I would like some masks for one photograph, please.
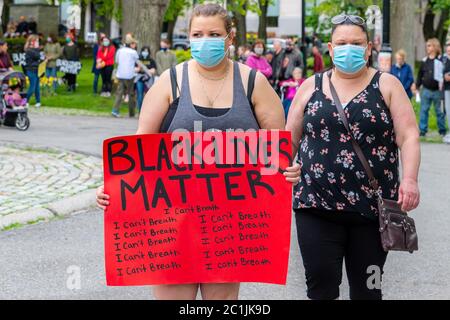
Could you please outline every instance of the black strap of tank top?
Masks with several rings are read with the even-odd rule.
[[[171,67],[170,70],[170,75],[172,92],[173,100],[176,100],[177,96],[177,91],[180,92],[177,80],[177,76],[176,69],[175,67]]]
[[[374,191],[378,191],[379,187],[377,179],[376,179],[368,161],[358,143],[354,137],[349,124],[348,119],[340,100],[336,90],[331,80],[332,70],[328,72],[329,83],[330,89],[336,108],[345,127],[351,139],[352,144],[355,151],[367,174],[369,178],[369,182]]]
[[[249,102],[252,109],[253,111],[254,107],[252,101],[252,96],[254,89],[257,72],[254,68],[250,72],[248,81],[247,96]]]

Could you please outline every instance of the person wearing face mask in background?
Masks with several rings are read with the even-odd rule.
[[[165,71],[177,65],[177,60],[176,55],[172,52],[170,50],[170,41],[166,39],[163,39],[160,44],[161,50],[156,53],[156,59],[157,71],[158,75],[162,75],[164,71]]]
[[[98,93],[98,81],[100,77],[101,73],[101,69],[97,69],[97,56],[103,40],[106,36],[104,33],[100,33],[99,35],[98,33],[98,37],[97,41],[93,47],[93,60],[92,71],[90,71],[94,74],[93,87],[93,93],[96,94]]]
[[[332,19],[331,41],[328,46],[334,66],[330,71],[318,74],[306,80],[299,89],[290,108],[286,129],[291,131],[294,153],[298,153],[298,161],[302,167],[300,183],[294,187],[294,209],[296,217],[298,239],[305,271],[308,298],[319,300],[332,300],[340,297],[339,289],[342,279],[342,271],[344,258],[350,290],[350,299],[378,300],[383,298],[381,287],[368,287],[368,268],[375,266],[380,270],[380,283],[387,254],[382,247],[379,228],[376,191],[381,192],[382,197],[397,201],[404,211],[411,211],[419,206],[420,196],[418,182],[418,174],[420,162],[420,148],[419,133],[412,105],[400,81],[391,74],[380,72],[368,66],[372,47],[364,19],[357,16],[339,15]],[[341,120],[330,89],[331,82],[334,86],[347,116],[352,135],[369,161],[379,186],[377,191],[372,188],[365,170],[353,147],[352,138]],[[399,175],[399,148],[402,161],[402,179]]]
[[[116,93],[115,103],[111,114],[115,117],[119,117],[120,107],[124,95],[128,95],[128,101],[129,117],[134,117],[136,105],[134,84],[135,72],[135,66],[139,59],[139,56],[137,50],[138,41],[131,36],[126,36],[126,45],[118,50],[116,54],[117,71],[118,87]]]
[[[74,39],[72,34],[67,32],[66,37],[66,44],[63,49],[62,53],[62,57],[66,60],[71,61],[80,61],[79,50],[73,39]],[[65,76],[68,86],[68,91],[71,92],[75,92],[76,90],[77,75],[75,74],[70,74],[66,73]]]
[[[102,82],[101,97],[110,97],[112,89],[112,75],[114,67],[115,58],[116,50],[115,46],[111,43],[110,39],[105,36],[102,40],[102,44],[98,51],[97,55],[96,66],[97,69],[101,70],[100,73],[102,78]]]
[[[231,34],[232,21],[226,10],[217,4],[197,5],[193,10],[189,30],[192,59],[164,72],[145,97],[139,120],[138,134],[170,133],[180,129],[193,132],[195,123],[201,121],[203,131],[216,130],[225,131],[229,129],[240,130],[276,129],[283,130],[285,122],[281,103],[266,77],[245,65],[233,61],[227,57],[228,48],[234,40]],[[238,298],[240,283],[194,283],[192,284],[168,285],[153,286],[154,298],[161,300],[195,300],[199,290],[204,300],[233,300]],[[285,171],[286,183],[297,183],[301,168],[297,165],[292,166]],[[109,204],[109,195],[104,194],[104,186],[97,189],[97,204],[105,210]],[[192,230],[180,230],[180,233],[192,233]]]
[[[261,40],[256,40],[254,44],[252,49],[253,51],[247,59],[246,61],[246,65],[253,69],[259,71],[269,79],[272,75],[272,68],[271,66],[266,59],[264,55],[265,51],[265,45],[263,41]]]
[[[140,65],[136,65],[136,75],[135,79],[137,95],[137,109],[139,113],[141,109],[145,93],[150,89],[153,84],[155,80],[156,72],[156,62],[151,58],[150,53],[150,46],[144,46],[141,51],[139,57],[140,62],[148,69],[147,73]]]
[[[278,80],[281,81],[287,80],[292,78],[292,74],[294,69],[298,67],[304,71],[304,61],[302,52],[296,47],[292,39],[288,39],[286,42],[286,46],[283,57],[282,62],[282,68]]]
[[[391,69],[391,74],[397,77],[401,82],[409,98],[411,99],[413,95],[411,87],[414,83],[414,78],[412,69],[410,65],[406,63],[406,52],[402,49],[395,54],[396,62]]]
[[[41,61],[39,46],[39,39],[37,35],[30,35],[27,39],[24,49],[25,49],[25,60],[26,64],[25,68],[26,74],[29,79],[30,83],[29,88],[27,94],[27,101],[29,102],[34,93],[36,101],[35,107],[39,108],[41,105],[40,87],[38,73],[38,68]]]
[[[52,87],[53,85],[53,94],[56,94],[57,82],[57,73],[56,60],[60,58],[62,54],[62,49],[54,34],[50,34],[47,39],[47,42],[44,48],[44,53],[47,61],[46,68],[46,78],[52,78],[53,80]]]

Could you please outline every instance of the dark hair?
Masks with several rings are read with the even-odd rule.
[[[254,51],[256,46],[257,45],[259,44],[263,46],[264,52],[266,51],[266,46],[263,40],[259,39],[258,39],[253,43],[252,47],[252,51]]]
[[[370,38],[367,26],[368,25],[364,24],[360,25],[352,23],[350,20],[347,20],[341,24],[335,25],[332,26],[331,37],[332,38],[336,30],[339,26],[355,26],[360,27],[362,31],[366,34],[368,43],[370,40]]]
[[[199,16],[208,17],[219,16],[223,20],[227,33],[231,33],[233,24],[231,18],[228,14],[227,10],[222,7],[221,5],[217,4],[209,4],[204,4],[196,6],[193,11],[190,21],[189,26],[189,31],[191,28],[192,22],[194,18]]]
[[[57,38],[55,34],[51,33],[50,33],[48,37],[49,38],[51,39],[53,43],[56,43],[57,42]]]

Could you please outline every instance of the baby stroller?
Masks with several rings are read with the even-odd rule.
[[[23,91],[26,83],[26,77],[23,73],[15,71],[7,71],[0,73],[0,95],[1,99],[0,108],[0,125],[15,127],[21,131],[26,131],[30,125],[30,121],[28,117],[28,113],[26,95]]]

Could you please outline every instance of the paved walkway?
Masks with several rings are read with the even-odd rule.
[[[11,221],[11,219],[6,219],[8,215],[20,213],[31,209],[43,208],[56,201],[76,195],[83,191],[94,188],[101,184],[103,179],[102,172],[102,163],[99,158],[55,149],[32,148],[14,144],[0,144],[0,175],[1,179],[0,190],[0,227],[5,227],[8,223],[2,221]]]
[[[105,285],[103,239],[103,214],[98,208],[78,215],[0,233],[0,251],[2,255],[0,266],[0,299],[152,299],[149,287],[109,287]],[[386,299],[450,299],[450,211],[450,146],[434,144],[422,144],[422,163],[420,177],[422,199],[420,207],[413,213],[419,231],[420,251],[412,255],[405,253],[389,253],[385,270],[384,285]],[[80,151],[101,156],[101,143],[104,138],[135,133],[137,120],[83,117],[42,116],[33,116],[30,131],[23,133],[13,130],[0,128],[1,139],[43,146],[62,147],[74,151]],[[241,299],[305,299],[305,279],[294,227],[293,229],[288,282],[286,286],[279,286],[260,284],[243,284]],[[81,274],[81,289],[71,291],[67,286],[70,271],[73,266],[80,268]],[[344,276],[342,293],[344,298],[348,298],[348,287]],[[5,179],[0,175],[2,192]],[[28,191],[29,196],[34,192]]]

